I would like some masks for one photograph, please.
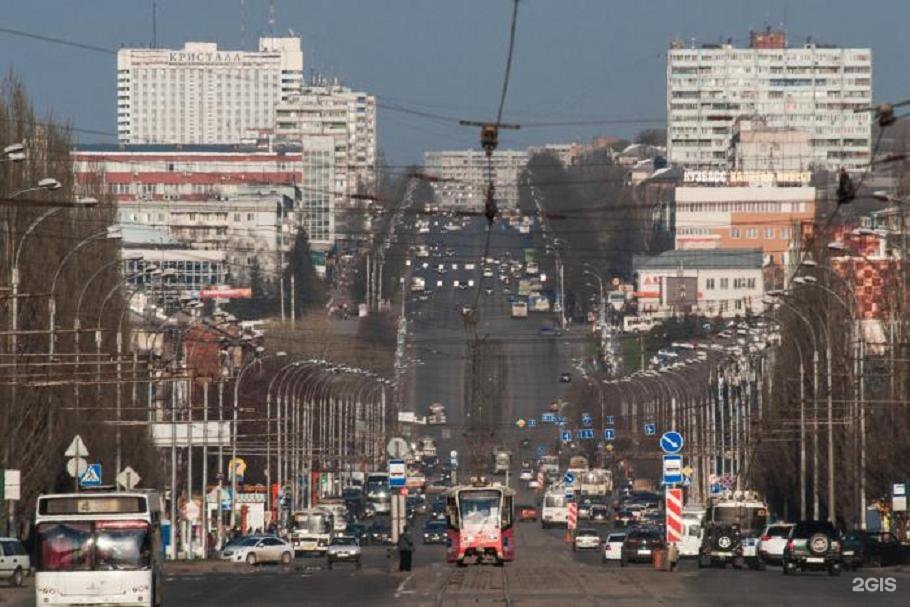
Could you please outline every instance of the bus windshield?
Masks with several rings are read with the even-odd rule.
[[[146,521],[118,521],[66,522],[49,522],[39,524],[37,528],[38,554],[38,571],[138,570],[147,569],[151,567],[151,539],[150,526]]]
[[[716,506],[712,510],[712,520],[719,523],[738,524],[743,533],[763,530],[767,522],[767,509],[763,507],[755,507],[733,506],[728,507]]]
[[[294,530],[303,531],[308,533],[323,534],[330,533],[333,525],[330,514],[326,512],[321,512],[317,513],[303,513],[294,515]]]
[[[459,511],[463,529],[470,532],[484,532],[499,530],[501,517],[500,512],[501,494],[497,491],[467,491],[461,493],[459,497]]]

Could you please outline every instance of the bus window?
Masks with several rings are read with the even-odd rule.
[[[97,521],[96,525],[95,544],[95,570],[137,570],[149,568],[151,564],[151,539],[149,531],[149,525],[143,521]]]
[[[92,534],[90,522],[81,523],[77,522],[64,523],[41,523],[37,529],[38,539],[38,571],[73,571],[88,570],[92,569],[91,556]]]

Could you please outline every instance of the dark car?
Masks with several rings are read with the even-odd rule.
[[[710,522],[704,528],[704,532],[698,555],[698,568],[713,566],[724,566],[731,562],[736,569],[742,568],[745,564],[742,545],[742,536],[739,525],[726,523]]]
[[[381,519],[375,519],[367,532],[367,537],[370,544],[377,545],[387,545],[391,544],[391,527],[389,521]]]
[[[847,569],[855,569],[864,566],[880,567],[902,564],[904,556],[904,548],[898,539],[890,533],[870,532],[855,530],[845,534],[842,541],[842,548],[843,566]]]
[[[783,573],[787,575],[806,570],[827,570],[830,575],[835,576],[840,575],[843,564],[843,556],[841,550],[841,544],[838,532],[829,521],[806,520],[798,522],[791,531],[782,555]]]
[[[546,337],[559,337],[563,334],[559,329],[549,325],[543,325],[538,330],[538,335]]]
[[[445,544],[447,535],[446,532],[447,526],[445,521],[430,520],[425,525],[423,529],[422,538],[424,544]]]
[[[567,372],[564,372],[560,374],[559,381],[561,383],[570,383],[572,378],[571,374]]]
[[[635,521],[635,516],[633,512],[629,510],[621,510],[613,516],[614,525],[619,526],[627,526]]]
[[[360,544],[365,544],[365,537],[368,531],[366,525],[359,523],[348,523],[345,529],[344,535],[355,537]]]
[[[622,545],[620,559],[620,565],[625,566],[631,562],[651,562],[654,550],[666,549],[665,535],[655,528],[643,527],[633,527],[627,533]]]

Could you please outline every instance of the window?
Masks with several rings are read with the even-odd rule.
[[[721,278],[720,281],[720,288],[723,289],[728,289],[729,287],[729,279],[727,278]]]
[[[756,228],[748,228],[747,231],[747,237],[751,239],[757,239],[758,236]]]
[[[774,239],[774,228],[765,228],[764,233],[764,238],[767,239]]]
[[[707,278],[705,286],[706,290],[713,290],[715,287],[715,279],[713,278]]]
[[[735,239],[739,239],[741,237],[741,233],[739,228],[731,228],[730,233],[731,238]]]
[[[781,228],[780,231],[780,238],[783,239],[789,239],[791,235],[791,231],[790,228]]]
[[[751,278],[747,279],[747,288],[752,289],[754,289],[756,285],[756,279],[754,278]]]

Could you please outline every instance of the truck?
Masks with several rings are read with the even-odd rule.
[[[508,450],[502,449],[498,449],[494,451],[493,464],[493,470],[494,474],[505,474],[510,469],[511,459],[511,454]]]
[[[445,424],[447,420],[445,406],[437,402],[431,404],[428,409],[427,423],[430,425],[441,425]]]
[[[581,474],[581,480],[580,491],[583,496],[607,496],[612,490],[612,475],[611,471],[601,468],[595,468]]]
[[[515,319],[526,319],[528,314],[528,307],[527,302],[519,300],[512,303],[511,306],[511,317]]]

